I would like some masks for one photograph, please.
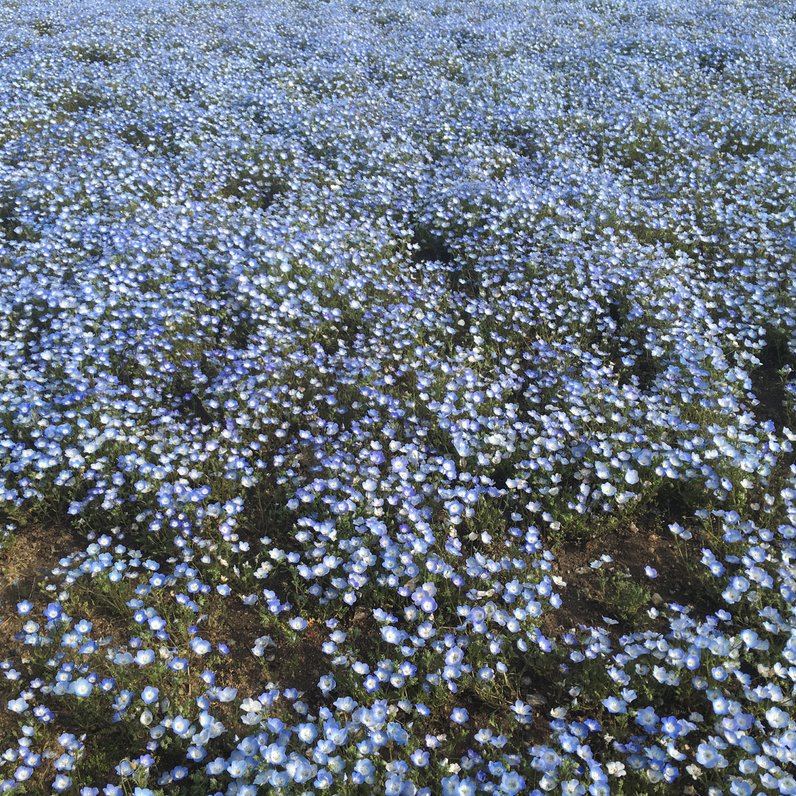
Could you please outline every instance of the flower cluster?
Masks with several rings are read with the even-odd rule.
[[[0,792],[70,792],[81,796],[378,792],[397,796],[633,793],[792,794],[796,751],[796,279],[794,16],[787,4],[666,0],[484,1],[159,0],[148,2],[36,0],[0,11],[0,538]]]

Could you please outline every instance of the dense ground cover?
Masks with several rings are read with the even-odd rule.
[[[108,794],[386,793],[391,794],[795,794],[796,589],[795,342],[796,15],[786,2],[353,0],[18,2],[0,7],[0,792]]]

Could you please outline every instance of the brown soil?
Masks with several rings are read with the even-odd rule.
[[[5,612],[19,601],[33,596],[36,592],[38,583],[53,569],[62,557],[75,549],[76,539],[73,534],[64,530],[32,527],[26,528],[10,541],[0,552],[0,611]]]
[[[329,659],[322,650],[322,646],[328,638],[328,633],[323,625],[311,621],[295,642],[284,638],[275,638],[277,645],[276,657],[272,665],[275,677],[282,688],[293,687],[304,693],[303,699],[313,710],[321,703],[322,695],[317,686],[320,677],[332,670]]]
[[[566,581],[566,586],[560,589],[563,605],[557,610],[550,610],[545,613],[541,628],[546,635],[554,636],[563,631],[579,626],[604,626],[603,615],[611,617],[610,600],[601,599],[598,570],[591,569],[590,563],[605,553],[614,558],[612,563],[603,565],[603,571],[617,570],[629,573],[635,582],[644,586],[650,593],[659,595],[663,602],[673,602],[692,607],[697,613],[708,614],[718,607],[705,592],[704,584],[691,571],[694,558],[698,561],[700,544],[696,537],[687,543],[678,540],[666,531],[638,527],[633,521],[608,535],[591,538],[580,545],[565,543],[556,550],[556,573]],[[607,628],[613,634],[625,631],[627,627],[621,622]],[[647,578],[645,566],[653,566],[658,572],[656,579]]]
[[[218,685],[237,687],[241,696],[255,696],[263,691],[267,683],[272,680],[264,658],[259,658],[252,652],[256,639],[265,635],[269,635],[256,606],[248,606],[234,598],[222,598],[214,595],[207,624],[202,632],[214,646],[225,642],[229,647],[230,651],[226,658],[226,663],[223,667],[223,681]]]

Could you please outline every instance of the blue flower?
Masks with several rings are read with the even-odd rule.
[[[190,642],[190,646],[193,652],[198,655],[207,655],[212,649],[210,642],[200,637],[193,637]]]
[[[713,744],[706,742],[701,742],[697,748],[696,759],[697,763],[708,770],[715,768],[722,768],[727,766],[727,761],[717,750]]]
[[[469,720],[469,713],[465,708],[461,707],[456,707],[451,712],[451,720],[456,724],[462,725],[467,723]]]
[[[602,700],[602,703],[611,714],[621,714],[626,712],[626,702],[614,696],[612,696]]]
[[[80,698],[84,698],[91,695],[93,688],[93,684],[86,678],[81,677],[71,682],[69,689],[70,693]]]
[[[790,722],[790,717],[786,712],[775,706],[773,706],[766,711],[765,716],[767,722],[773,729],[782,729],[788,726]]]

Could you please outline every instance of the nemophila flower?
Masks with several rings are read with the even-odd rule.
[[[410,758],[413,764],[414,765],[420,768],[427,766],[429,761],[429,753],[425,750],[417,749],[411,754]]]
[[[499,784],[500,792],[510,796],[522,792],[526,785],[525,778],[518,773],[513,771],[503,773]]]
[[[186,736],[192,729],[191,722],[180,714],[172,719],[171,726],[174,733],[179,736]]]
[[[636,485],[639,481],[639,475],[637,470],[631,468],[626,471],[624,477],[626,482],[631,485]]]
[[[65,753],[61,755],[54,761],[53,766],[57,771],[70,771],[74,766],[76,762],[74,756],[68,753]],[[64,747],[71,746],[68,740],[63,735],[59,740]]]
[[[205,655],[212,651],[212,646],[210,642],[200,637],[195,637],[191,639],[190,644],[191,650],[198,655]]]
[[[28,780],[34,775],[34,770],[31,766],[23,765],[16,768],[14,772],[14,779],[18,782],[24,782]]]
[[[406,633],[403,631],[393,626],[389,625],[381,628],[381,633],[383,640],[389,644],[398,645],[406,638]]]
[[[684,528],[678,523],[674,523],[669,526],[669,530],[676,536],[684,540],[689,540],[693,537],[692,533]]]
[[[788,726],[790,722],[790,718],[788,713],[777,707],[773,706],[766,711],[765,716],[767,722],[773,729],[782,729]]]
[[[696,760],[699,765],[706,769],[723,768],[727,766],[728,762],[718,751],[712,743],[704,742],[699,744],[696,754]]]
[[[216,675],[213,671],[208,669],[203,671],[200,675],[203,682],[208,685],[215,685],[216,679]]]
[[[478,678],[483,681],[487,682],[493,680],[495,676],[495,670],[488,666],[485,666],[478,669],[477,674]]]
[[[215,697],[219,702],[226,703],[234,701],[237,696],[238,691],[237,688],[231,687],[225,687],[217,691]]]
[[[23,600],[17,603],[17,611],[18,615],[23,616],[29,615],[33,609],[33,603],[29,600]]]
[[[602,702],[605,707],[610,713],[617,714],[626,713],[626,702],[614,696],[612,696],[602,700]]]
[[[33,715],[41,722],[45,724],[51,723],[54,719],[54,714],[49,708],[43,705],[36,705],[33,710]]]
[[[528,724],[532,722],[532,718],[533,710],[531,706],[517,699],[511,707],[512,714],[517,722],[521,724]]]
[[[450,718],[456,724],[462,725],[467,723],[469,719],[469,714],[466,709],[461,707],[457,707],[452,710]]]
[[[15,713],[21,714],[27,711],[30,706],[27,700],[20,698],[9,700],[7,702],[7,709]]]
[[[155,652],[151,649],[145,649],[143,650],[138,650],[134,657],[136,664],[143,667],[149,665],[155,661]]]
[[[81,677],[70,683],[69,692],[75,696],[80,698],[84,698],[91,695],[93,688],[93,684],[88,679]]]

